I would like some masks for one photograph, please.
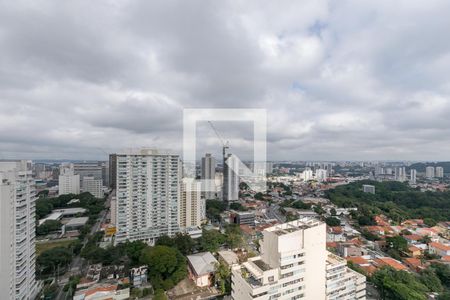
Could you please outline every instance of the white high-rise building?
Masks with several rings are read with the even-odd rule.
[[[224,173],[223,171],[224,176],[223,185],[223,201],[235,201],[239,200],[239,176],[234,170],[239,171],[239,161],[231,154],[226,155],[225,163],[223,167]]]
[[[435,174],[437,178],[443,178],[444,176],[444,168],[439,166],[437,168],[436,166],[435,172],[436,170],[436,174]]]
[[[215,171],[216,165],[216,161],[214,157],[210,154],[208,152],[203,158],[202,156],[201,165],[201,179],[206,180],[210,180],[210,182],[206,183],[205,182],[204,191],[205,189],[204,195],[206,199],[215,199],[217,191],[216,186],[214,181],[216,172]]]
[[[406,168],[404,167],[396,167],[395,170],[395,180],[403,182],[406,181]]]
[[[84,176],[82,182],[82,191],[91,193],[94,197],[98,198],[102,198],[104,197],[102,179],[96,179],[95,177],[91,176]]]
[[[179,206],[180,215],[179,213],[180,228],[197,227],[201,226],[203,221],[206,219],[206,214],[205,199],[201,197],[201,183],[197,181],[189,181],[185,180],[182,185],[181,200]]]
[[[426,167],[426,178],[431,179],[433,179],[435,176],[435,168],[431,166],[427,166],[429,167]]]
[[[0,162],[0,265],[0,288],[2,299],[16,299],[25,300],[34,299],[38,291],[35,276],[35,206],[36,196],[35,185],[30,164],[25,161],[18,162]]]
[[[306,168],[300,175],[300,178],[304,181],[308,181],[313,179],[313,172],[310,168]]]
[[[79,194],[80,192],[80,175],[74,173],[74,168],[73,164],[63,164],[60,168],[59,183],[58,181],[59,189],[59,195],[72,194]]]
[[[153,245],[157,238],[164,235],[172,236],[179,231],[179,222],[178,218],[181,189],[181,163],[178,155],[152,149],[140,149],[116,154],[116,220],[117,230],[115,244],[128,240],[132,241],[141,240]]]
[[[326,181],[327,179],[327,171],[324,169],[317,169],[316,172],[315,176],[316,178],[319,182]]]
[[[237,300],[264,300],[277,299],[281,300],[302,299],[310,300],[323,299],[337,300],[342,299],[365,299],[365,276],[347,268],[345,260],[330,253],[326,249],[326,227],[323,222],[310,218],[305,218],[268,228],[263,231],[263,239],[261,245],[261,256],[250,258],[246,263],[232,266],[232,299]]]
[[[410,172],[410,183],[412,184],[416,184],[417,180],[417,171],[415,169],[411,169]]]

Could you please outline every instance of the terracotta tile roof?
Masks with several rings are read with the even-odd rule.
[[[109,292],[116,291],[117,289],[117,285],[111,285],[109,286],[99,287],[86,290],[85,295],[85,297],[87,297],[94,294],[101,292]]]
[[[374,260],[375,263],[380,266],[389,266],[397,270],[407,270],[407,267],[402,264],[396,260],[392,258],[388,257],[381,257],[383,258],[378,258]]]
[[[402,260],[406,263],[406,264],[416,268],[421,266],[423,265],[421,261],[419,259],[415,258],[406,258]]]
[[[421,251],[421,249],[413,245],[412,245],[408,247],[408,250],[411,252]]]
[[[413,234],[409,235],[404,235],[403,237],[408,240],[417,241],[422,239],[423,237],[417,234]]]
[[[336,248],[337,247],[337,243],[335,242],[327,242],[326,245],[327,248]]]
[[[251,235],[253,235],[255,231],[255,230],[248,225],[244,224],[242,225],[240,225],[241,230],[246,234]]]
[[[341,226],[336,226],[332,227],[328,227],[329,231],[328,229],[329,233],[336,234],[342,234],[343,232],[343,230]]]
[[[441,260],[446,262],[450,262],[450,256],[445,256],[441,257]]]
[[[433,242],[429,243],[429,245],[430,246],[437,249],[444,251],[450,251],[450,246],[445,245],[437,242]]]
[[[372,265],[362,265],[364,266],[359,266],[369,275],[371,275],[378,269]]]
[[[360,256],[357,256],[353,257],[346,257],[346,260],[349,261],[353,262],[355,264],[361,265],[365,265],[369,264],[369,261],[364,258]]]

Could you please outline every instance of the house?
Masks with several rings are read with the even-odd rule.
[[[423,238],[423,237],[417,234],[412,234],[410,235],[404,235],[403,238],[405,238],[407,240],[408,244],[416,244],[420,242]]]
[[[419,272],[425,269],[426,267],[421,261],[420,259],[414,258],[406,258],[402,260],[405,264],[407,266],[412,270],[418,272]]]
[[[239,263],[239,259],[236,253],[232,251],[227,250],[223,250],[218,252],[219,257],[219,261],[220,261],[224,262],[227,266],[231,267],[233,264],[237,264]]]
[[[335,226],[333,227],[327,227],[327,242],[336,242],[345,241],[346,239],[343,232],[343,228],[340,226]]]
[[[122,300],[129,299],[130,295],[130,289],[128,288],[118,290],[118,286],[113,284],[97,284],[89,288],[77,291],[73,297],[73,300]]]
[[[422,254],[422,250],[419,248],[413,245],[410,245],[408,248],[407,253],[408,251],[408,255],[414,258],[420,256]]]
[[[447,256],[450,255],[450,246],[437,242],[432,242],[428,244],[429,252],[429,253],[437,255],[441,257]]]
[[[398,271],[403,271],[407,270],[407,267],[400,262],[390,257],[382,257],[374,259],[374,262],[378,267],[389,266],[393,268]]]
[[[132,268],[130,271],[130,276],[134,286],[137,287],[138,287],[146,283],[147,283],[147,266],[140,266],[142,267]]]
[[[195,283],[199,287],[209,287],[212,283],[212,279],[214,275],[218,262],[210,252],[202,252],[204,253],[199,253],[187,256],[188,262],[188,266],[189,276]]]
[[[361,247],[359,247],[352,243],[340,243],[337,248],[337,250],[340,256],[344,257],[353,256],[360,256],[364,255],[364,254]]]

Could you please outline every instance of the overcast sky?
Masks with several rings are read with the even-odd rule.
[[[104,159],[108,153],[125,148],[142,146],[166,148],[181,152],[183,108],[266,108],[268,117],[268,157],[273,160],[357,160],[361,159],[450,160],[450,1],[421,0],[327,1],[318,0],[270,1],[56,1],[0,1],[0,158]],[[226,140],[230,140],[235,152],[245,156],[252,151],[251,123],[219,123],[215,125]],[[199,124],[199,150],[220,153],[220,143],[208,124]]]

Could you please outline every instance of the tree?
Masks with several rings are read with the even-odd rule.
[[[148,266],[150,280],[154,288],[167,290],[172,288],[180,281],[186,277],[187,273],[187,265],[184,256],[176,249],[165,246],[156,246],[154,247],[150,247],[143,250],[140,258],[140,262]]]
[[[218,283],[220,289],[222,294],[230,294],[231,292],[231,272],[229,267],[222,262],[221,262],[216,265],[216,269],[215,278]]]
[[[375,223],[371,217],[364,215],[360,216],[359,216],[357,220],[358,220],[358,224],[361,226],[367,226],[374,225]]]
[[[224,211],[226,210],[227,206],[225,202],[217,200],[206,200],[206,214],[208,218],[214,221],[220,221],[220,214]]]
[[[168,300],[167,296],[165,295],[164,290],[160,289],[156,291],[154,296],[153,299],[154,300]]]
[[[46,235],[52,232],[58,231],[61,230],[62,225],[60,221],[56,220],[46,220],[44,223],[37,227],[36,228],[36,235]]]
[[[332,216],[336,216],[337,214],[337,212],[335,208],[331,208],[330,213]]]
[[[202,233],[202,237],[199,239],[200,247],[203,251],[215,252],[218,251],[219,247],[225,242],[225,236],[220,233],[219,231],[215,230],[206,230],[204,229]]]
[[[230,204],[230,209],[238,211],[247,211],[248,209],[241,204],[236,202],[234,202]]]
[[[386,244],[388,248],[390,248],[394,249],[398,251],[406,251],[408,247],[407,240],[401,236],[396,236],[392,237],[387,237],[386,240]]]
[[[238,225],[234,224],[231,224],[226,227],[225,234],[225,240],[229,247],[233,249],[236,248],[241,247],[244,243],[242,235],[242,231]]]
[[[397,271],[389,267],[384,267],[375,272],[372,276],[371,280],[379,289],[383,299],[414,300],[427,300],[426,293],[429,289],[423,284],[413,275],[404,271]]]
[[[325,219],[326,224],[331,227],[338,226],[342,225],[341,224],[341,222],[338,218],[334,217],[329,217]]]
[[[440,292],[444,289],[439,278],[433,270],[429,268],[420,272],[420,282],[421,282],[432,292]]]
[[[39,274],[48,274],[55,273],[58,269],[62,270],[70,263],[72,259],[72,255],[69,249],[61,247],[57,247],[45,251],[39,255],[36,261],[37,265],[37,269]]]
[[[254,199],[259,200],[263,200],[263,194],[260,192],[258,192],[254,195]]]
[[[440,280],[442,284],[448,288],[450,287],[450,267],[447,265],[439,263],[432,263],[431,266],[437,276]]]

